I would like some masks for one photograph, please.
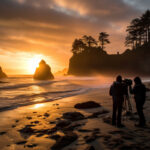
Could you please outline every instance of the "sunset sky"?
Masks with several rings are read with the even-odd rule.
[[[87,35],[91,35],[96,38],[100,32],[104,31],[110,34],[110,38],[111,44],[107,46],[106,51],[109,53],[115,53],[118,51],[122,52],[125,50],[124,43],[126,33],[125,31],[127,26],[133,18],[138,17],[146,10],[150,7],[150,0],[0,0],[0,65],[7,74],[32,74],[39,60],[44,59],[51,67],[53,72],[67,68],[69,63],[69,59],[72,55],[70,51],[72,43],[75,38],[79,38],[86,34]]]

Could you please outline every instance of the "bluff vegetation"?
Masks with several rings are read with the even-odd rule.
[[[127,28],[127,34],[125,42],[125,44],[128,48],[121,54],[108,54],[105,50],[105,45],[110,43],[109,39],[109,35],[105,32],[101,32],[99,35],[98,40],[95,40],[92,36],[88,36],[86,35],[79,39],[75,39],[72,45],[72,50],[73,55],[70,60],[68,74],[79,75],[89,75],[94,73],[109,74],[129,74],[150,75],[150,10],[148,10],[140,17],[132,20],[130,24]]]

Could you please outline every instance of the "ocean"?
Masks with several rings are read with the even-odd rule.
[[[85,93],[95,89],[109,87],[111,82],[112,82],[112,79],[108,78],[100,77],[57,77],[53,80],[51,81],[39,81],[35,80],[30,76],[20,76],[18,77],[10,77],[6,79],[0,80],[0,111],[5,111],[9,109],[12,109],[23,106],[28,105],[46,102],[48,102],[61,99],[67,97],[73,96]]]

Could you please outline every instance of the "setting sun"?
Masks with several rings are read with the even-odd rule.
[[[40,60],[41,62],[42,56],[40,55],[36,55],[38,56],[34,56],[34,57],[30,59],[28,63],[29,63],[29,71],[32,73],[34,73],[36,69],[39,65]]]

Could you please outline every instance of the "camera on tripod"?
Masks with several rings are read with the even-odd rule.
[[[132,112],[132,107],[129,95],[126,97],[125,96],[124,106],[126,113],[131,114]],[[125,87],[127,91],[128,94],[128,86],[131,86],[132,84],[132,80],[130,79],[124,79],[123,82]]]
[[[131,86],[132,84],[132,80],[130,79],[125,79],[124,78],[123,83],[127,85],[125,86]]]

